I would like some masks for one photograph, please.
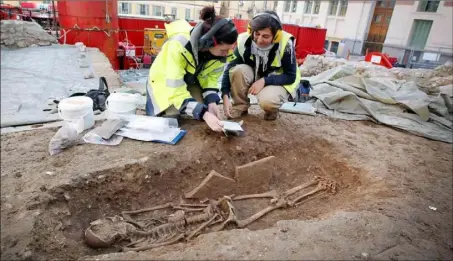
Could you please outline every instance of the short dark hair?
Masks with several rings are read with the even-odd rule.
[[[265,13],[270,14],[275,16],[279,19],[277,21],[272,17],[264,15],[259,16],[251,20],[250,24],[252,31],[259,31],[264,29],[269,28],[274,36],[275,36],[278,30],[281,29],[280,19],[275,11],[267,10],[262,13]]]
[[[202,27],[203,27],[202,31],[202,35],[206,34],[216,23],[220,21],[224,17],[216,15],[216,12],[214,6],[205,6],[200,12],[200,19],[204,21]],[[235,25],[232,23],[228,23],[219,29],[214,35],[215,40],[220,44],[222,43],[227,44],[234,44],[238,37],[238,33],[235,29]]]

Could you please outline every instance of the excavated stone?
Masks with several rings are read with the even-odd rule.
[[[235,178],[237,185],[237,192],[239,195],[246,194],[262,193],[263,191],[267,191],[271,189],[270,184],[273,174],[276,170],[275,156],[269,156],[269,157],[258,160],[241,166],[237,166],[235,170]]]
[[[191,191],[185,194],[185,198],[197,198],[201,199],[206,198],[210,198],[215,199],[222,196],[235,194],[236,182],[232,179],[224,176],[220,174],[213,170],[212,170],[200,184],[200,185]]]

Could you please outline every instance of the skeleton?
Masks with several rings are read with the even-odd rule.
[[[166,245],[174,244],[184,239],[188,241],[205,231],[219,231],[225,229],[228,225],[233,224],[240,228],[244,228],[267,214],[277,209],[291,207],[301,204],[304,199],[323,191],[336,193],[336,182],[316,176],[313,181],[292,188],[280,194],[273,190],[265,193],[235,196],[225,196],[217,200],[207,200],[205,204],[165,204],[150,208],[122,212],[122,216],[118,216],[96,220],[85,232],[85,237],[87,244],[95,248],[108,247],[128,239],[130,242],[122,247],[122,251],[142,251]],[[271,205],[243,220],[238,219],[233,202],[241,200],[254,199],[264,199],[271,198]],[[165,209],[171,209],[176,211],[166,218],[150,218],[142,220],[133,219],[131,216]],[[313,190],[291,199],[289,198],[304,189],[314,185],[318,185]]]

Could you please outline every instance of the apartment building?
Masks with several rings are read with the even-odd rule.
[[[118,1],[118,12],[120,16],[129,16],[149,18],[165,18],[165,17],[177,19],[184,19],[190,21],[199,21],[199,13],[204,6],[213,5],[218,13],[220,13],[220,1]]]
[[[321,1],[305,1],[287,0],[278,2],[277,12],[281,18],[283,23],[295,24],[305,26],[327,28],[327,34],[325,44],[325,49],[333,52],[340,56],[346,56],[350,53],[361,53],[368,30],[375,3],[374,1],[351,1],[343,0]]]
[[[405,1],[403,2],[397,1],[394,9],[394,13],[391,20],[382,51],[394,56],[398,57],[403,64],[424,62],[429,61],[441,63],[453,59],[453,34],[452,30],[453,16],[453,1]]]
[[[221,6],[221,15],[231,18],[236,18],[249,20],[256,14],[261,12],[265,10],[276,10],[278,5],[278,1],[222,1]]]

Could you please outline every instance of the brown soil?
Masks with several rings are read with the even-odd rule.
[[[274,122],[265,122],[255,115],[244,117],[245,137],[227,137],[210,132],[203,123],[191,121],[183,122],[183,128],[189,132],[176,146],[135,141],[126,139],[117,147],[86,144],[68,149],[61,154],[51,157],[48,153],[48,142],[57,129],[47,129],[2,135],[1,158],[2,185],[1,242],[2,259],[30,258],[35,259],[72,259],[119,251],[115,249],[94,250],[85,245],[82,235],[90,222],[103,217],[118,214],[123,210],[130,210],[153,206],[168,202],[182,202],[184,193],[197,186],[210,171],[214,170],[228,177],[234,177],[234,167],[272,155],[277,158],[276,173],[271,187],[281,191],[312,180],[316,176],[327,177],[339,183],[339,191],[334,195],[325,193],[311,198],[298,207],[280,210],[276,210],[248,227],[254,231],[272,227],[277,221],[293,219],[306,220],[327,218],[339,211],[373,211],[397,219],[404,217],[413,225],[413,229],[423,231],[425,238],[439,245],[439,258],[451,256],[452,238],[446,232],[451,226],[451,201],[452,197],[451,178],[451,145],[427,140],[370,123],[333,121],[321,116],[313,117],[286,114]],[[246,218],[269,204],[268,200],[247,200],[236,202],[240,218]],[[433,219],[427,204],[436,205],[438,215]]]

